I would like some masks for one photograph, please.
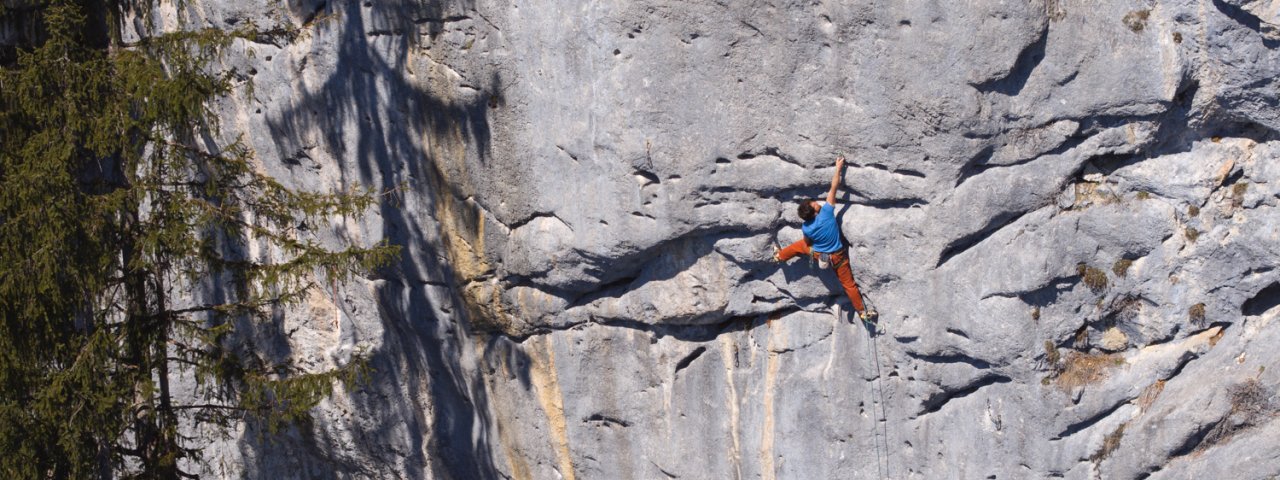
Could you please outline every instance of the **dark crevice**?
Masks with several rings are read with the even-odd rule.
[[[626,276],[600,285],[598,289],[585,293],[574,299],[566,310],[574,307],[586,305],[605,298],[618,298],[631,290],[631,284],[638,278],[638,274],[631,276]]]
[[[1178,360],[1177,366],[1165,377],[1161,380],[1168,380],[1180,375],[1185,368],[1194,360],[1200,358],[1200,355],[1191,351],[1185,351]],[[1224,333],[1231,324],[1226,322],[1220,322],[1209,325],[1208,329],[1219,327],[1223,330],[1220,331]],[[1194,336],[1205,331],[1204,329],[1187,335],[1187,337]],[[1146,345],[1149,346],[1158,345],[1169,342],[1157,342]]]
[[[678,374],[682,370],[688,367],[691,363],[702,355],[707,350],[705,346],[699,346],[679,361],[677,363],[673,372],[673,376]]]
[[[1148,470],[1141,472],[1135,476],[1135,480],[1144,480],[1148,478],[1153,474],[1162,470],[1163,468],[1158,465],[1149,468]]]
[[[1069,277],[1059,277],[1049,280],[1045,285],[1030,291],[1000,292],[989,294],[980,300],[985,300],[989,298],[1016,298],[1030,306],[1043,307],[1053,304],[1062,293],[1069,291],[1078,283],[1080,277],[1073,276]]]
[[[1273,49],[1280,45],[1280,40],[1268,38],[1264,31],[1264,25],[1266,25],[1266,29],[1274,29],[1273,25],[1239,6],[1230,4],[1222,0],[1213,0],[1213,4],[1221,13],[1249,29],[1260,33],[1261,39],[1265,47]]]
[[[464,15],[456,15],[440,18],[418,18],[413,20],[413,23],[418,24],[428,24],[432,23],[437,24],[441,24],[457,22],[471,19],[471,17]]]
[[[985,171],[990,168],[987,163],[991,159],[995,152],[996,148],[994,145],[988,145],[974,155],[962,166],[955,184],[958,187],[969,179]]]
[[[990,363],[986,361],[961,353],[922,354],[908,351],[907,355],[914,359],[929,363],[942,364],[965,363],[977,369],[988,369],[992,367]]]
[[[595,423],[601,426],[620,427],[625,428],[631,426],[631,422],[621,419],[599,413],[595,413],[584,419],[584,423]]]
[[[1064,430],[1050,440],[1059,440],[1064,439],[1089,428],[1108,417],[1124,406],[1130,403],[1133,399],[1125,399],[1092,416],[1067,426]]]
[[[535,212],[535,213],[525,218],[521,219],[506,226],[509,231],[513,231],[520,228],[537,219],[542,218],[554,218],[567,226],[569,225],[553,213],[547,212]],[[489,217],[497,221],[493,216]]]
[[[972,86],[980,92],[985,93],[997,93],[1012,97],[1020,94],[1032,74],[1044,59],[1048,36],[1049,23],[1046,21],[1040,32],[1037,39],[1026,47],[1020,53],[1008,75],[1002,78],[992,79]]]
[[[1226,416],[1218,421],[1206,423],[1200,426],[1188,436],[1180,446],[1172,451],[1168,458],[1171,460],[1180,457],[1193,453],[1201,444],[1203,444],[1211,432],[1219,428],[1221,422],[1226,420]]]
[[[997,168],[1006,168],[1024,165],[1044,157],[1064,154],[1079,146],[1089,139],[1095,131],[1082,127],[1078,132],[1064,139],[1062,143],[1048,150],[1018,161],[994,164],[988,163],[994,155],[996,150],[994,146],[988,146],[974,156],[962,167],[955,184],[957,188],[970,179],[978,175]]]
[[[987,239],[1000,230],[1016,222],[1032,210],[1017,212],[1004,212],[991,218],[985,226],[977,231],[951,241],[942,251],[934,268],[940,268],[954,257],[963,253]]]
[[[671,337],[688,343],[703,343],[711,341],[726,333],[748,330],[765,324],[763,319],[767,317],[782,317],[800,311],[798,307],[788,306],[762,314],[744,317],[728,317],[715,323],[677,324],[654,324],[625,319],[616,319],[593,321],[553,326],[540,326],[527,333],[515,335],[499,332],[494,333],[507,337],[517,344],[533,337],[578,328],[584,325],[595,325],[614,328],[625,328],[650,333],[656,338]]]
[[[557,144],[555,147],[567,156],[576,163],[579,162],[579,158],[576,154],[572,153],[566,149],[562,146]]]
[[[1003,375],[993,374],[982,377],[968,386],[957,390],[949,391],[945,390],[929,397],[922,403],[923,409],[917,416],[921,416],[939,411],[943,407],[948,403],[954,400],[966,397],[985,387],[996,384],[1010,383],[1013,379]]]
[[[303,25],[307,26],[311,25],[314,20],[327,8],[327,1],[319,2],[311,12],[307,14],[303,21]]]
[[[877,209],[905,209],[925,206],[929,204],[927,200],[919,198],[874,199],[868,198],[864,200],[858,200],[849,202],[852,204],[865,206]]]
[[[1242,314],[1248,316],[1252,316],[1261,315],[1280,305],[1280,282],[1275,282],[1262,289],[1256,294],[1248,300],[1244,302],[1241,308]]]
[[[639,169],[635,169],[633,172],[634,175],[641,177],[646,180],[644,185],[657,184],[661,184],[661,179],[657,175],[651,172]]]
[[[773,146],[769,146],[758,150],[743,152],[736,157],[743,160],[755,158],[759,156],[772,156],[784,162],[798,166],[802,168],[807,168],[793,157],[780,151],[779,147]],[[720,163],[719,158],[716,163]]]
[[[891,171],[891,173],[904,176],[919,178],[923,179],[928,177],[924,173],[916,170],[910,169],[896,169]]]

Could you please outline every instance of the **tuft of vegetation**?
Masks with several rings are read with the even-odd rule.
[[[1049,340],[1044,340],[1044,348],[1046,355],[1046,361],[1055,371],[1059,370],[1061,362],[1061,356],[1055,344]]]
[[[1039,306],[1035,306],[1037,307],[1034,307],[1031,313],[1031,317],[1033,321],[1039,321],[1041,317],[1041,310]]]
[[[1181,33],[1179,32],[1174,32],[1172,35],[1173,40],[1175,44],[1179,44],[1183,42],[1183,37]]]
[[[1249,187],[1248,182],[1240,182],[1233,185],[1231,190],[1232,196],[1231,204],[1235,208],[1240,208],[1243,204],[1245,195]]]
[[[1123,259],[1123,258],[1116,261],[1113,265],[1112,272],[1118,277],[1122,277],[1122,278],[1127,276],[1127,272],[1132,265],[1133,261],[1129,259]]]
[[[1141,191],[1137,192],[1136,197],[1139,200],[1146,200],[1150,199],[1151,196],[1150,192],[1146,191]]]
[[[221,50],[245,33],[211,29],[152,35],[128,44],[119,37],[131,2],[81,2],[30,0],[0,11],[0,24],[31,26],[8,36],[0,53],[0,400],[0,470],[5,478],[192,478],[179,467],[200,462],[200,450],[185,433],[251,420],[272,429],[307,420],[310,411],[340,383],[357,381],[368,369],[358,357],[333,370],[317,371],[265,356],[236,332],[271,326],[274,316],[303,305],[323,287],[388,263],[398,252],[389,245],[324,244],[316,227],[343,217],[358,217],[379,201],[377,192],[357,187],[330,193],[292,190],[260,172],[250,148],[238,141],[224,141],[208,103],[233,92],[235,73],[214,71]]]
[[[1231,410],[1233,414],[1239,414],[1245,417],[1246,422],[1263,418],[1275,410],[1271,394],[1257,378],[1250,378],[1243,382],[1229,387],[1227,392],[1231,399]]]
[[[1188,308],[1189,319],[1192,323],[1199,324],[1205,320],[1206,316],[1206,304],[1202,303],[1198,303]]]
[[[1137,33],[1144,30],[1150,15],[1150,10],[1141,10],[1131,11],[1122,18],[1122,22],[1133,32]]]
[[[1136,403],[1140,410],[1146,412],[1163,391],[1166,381],[1164,380],[1157,380],[1157,381],[1145,388],[1136,400]]]
[[[1076,351],[1072,351],[1063,358],[1061,370],[1057,378],[1058,385],[1065,390],[1070,390],[1076,387],[1097,383],[1106,377],[1110,369],[1126,364],[1122,356],[1111,354],[1089,354]]]
[[[1249,184],[1246,182],[1240,182],[1233,185],[1232,190],[1232,196],[1238,198],[1243,197],[1249,188]]]
[[[1093,454],[1090,458],[1093,462],[1098,463],[1110,456],[1119,446],[1123,436],[1127,423],[1122,423],[1111,433],[1104,437],[1103,443],[1098,451]]]
[[[1264,424],[1276,415],[1278,409],[1272,398],[1272,393],[1255,378],[1250,378],[1241,383],[1228,387],[1227,392],[1231,406],[1228,414],[1218,421],[1208,432],[1201,441],[1196,450],[1201,451],[1213,445],[1227,441],[1239,431]]]
[[[1108,285],[1108,279],[1104,271],[1086,264],[1082,263],[1077,265],[1077,271],[1083,282],[1089,289],[1096,293],[1105,290]]]
[[[1189,243],[1194,243],[1199,239],[1200,233],[1196,228],[1192,227],[1187,227],[1184,231],[1184,235]]]
[[[1047,0],[1045,3],[1045,10],[1047,18],[1051,21],[1055,22],[1063,20],[1065,18],[1067,13],[1062,4],[1062,0]]]
[[[1187,212],[1190,217],[1197,217],[1200,213],[1200,208],[1195,205],[1189,205]]]

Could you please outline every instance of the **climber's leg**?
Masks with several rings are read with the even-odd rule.
[[[839,280],[851,302],[855,312],[862,313],[865,309],[863,298],[853,277],[848,257],[847,250],[842,250],[831,254],[833,266]]]
[[[796,256],[810,253],[810,247],[806,239],[802,239],[778,251],[775,255],[774,259],[781,262],[784,262]]]

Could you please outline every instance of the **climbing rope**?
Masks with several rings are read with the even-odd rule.
[[[876,368],[876,379],[880,410],[880,422],[883,434],[880,438],[885,450],[884,469],[887,478],[892,478],[890,469],[891,461],[891,451],[889,446],[888,433],[888,422],[885,404],[883,382],[883,376],[881,372],[878,350],[878,335],[868,330],[868,335],[871,341],[871,349],[874,359],[874,364]],[[880,444],[876,444],[878,463],[879,457]]]
[[[867,333],[870,346],[868,350],[872,356],[875,369],[876,387],[878,401],[874,400],[879,406],[879,415],[877,420],[881,425],[880,429],[873,426],[873,437],[879,437],[875,446],[877,457],[877,468],[881,479],[892,478],[890,467],[891,463],[891,452],[888,437],[888,421],[885,406],[883,377],[878,350],[878,322],[872,324],[862,323]],[[870,299],[864,292],[863,297],[867,309],[872,310]],[[882,461],[881,450],[883,445],[885,453]],[[875,409],[873,405],[873,413]]]
[[[873,439],[877,461],[877,468],[878,478],[881,480],[885,479],[884,463],[881,454],[881,442],[878,438],[880,435],[880,430],[873,422]],[[868,340],[874,345],[874,336],[866,323],[863,323],[864,330],[867,330]],[[873,362],[876,367],[876,374],[878,379],[879,372],[878,357]],[[867,350],[870,354],[875,355],[874,346]],[[878,402],[873,395],[872,402],[874,403]],[[873,415],[875,414],[875,407],[872,405]]]

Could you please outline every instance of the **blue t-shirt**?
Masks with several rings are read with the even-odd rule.
[[[843,248],[840,238],[840,227],[834,215],[834,207],[829,204],[823,203],[821,208],[813,220],[805,222],[802,226],[802,233],[812,241],[812,250],[821,253],[831,253],[839,251]]]

